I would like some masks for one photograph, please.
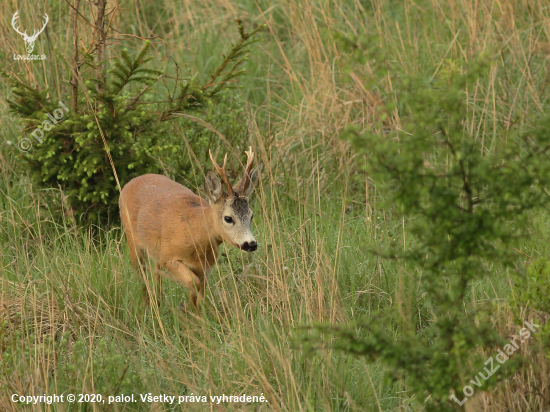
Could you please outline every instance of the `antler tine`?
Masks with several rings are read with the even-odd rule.
[[[245,151],[245,152],[247,156],[247,164],[245,169],[245,173],[244,177],[247,177],[246,184],[247,187],[250,181],[250,173],[252,170],[253,165],[254,161],[254,154],[250,145],[249,148],[249,152]]]
[[[35,30],[34,31],[33,36],[32,34],[31,39],[35,39],[34,40],[38,37],[39,34],[43,32],[46,26],[49,21],[49,18],[47,14],[45,12],[44,15],[45,21],[43,26],[39,31]]]
[[[244,151],[246,152],[244,153],[247,154],[247,162],[246,171],[249,172],[250,172],[254,161],[254,154],[250,145],[249,148],[249,152]]]
[[[244,175],[240,182],[236,185],[236,189],[238,193],[243,193],[247,190],[250,183],[250,173],[251,173],[254,161],[254,155],[251,145],[249,151],[245,151],[247,158],[247,166],[246,164]]]
[[[19,17],[19,11],[16,11],[12,18],[12,26],[17,33],[23,36],[26,36],[26,29],[24,33],[23,33],[20,31],[19,30],[15,25],[17,23],[16,21]]]
[[[45,12],[44,15],[45,22],[40,32],[42,32],[45,28],[47,24],[49,21],[49,17]]]
[[[211,160],[215,167],[222,180],[226,186],[228,193],[230,197],[234,197],[234,193],[233,188],[230,183],[225,170],[227,158],[227,152],[225,155],[223,165],[221,169],[215,160],[210,150],[209,149],[209,153]]]

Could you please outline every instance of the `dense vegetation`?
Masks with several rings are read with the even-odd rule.
[[[246,142],[251,142],[265,166],[260,186],[253,196],[254,228],[261,248],[250,256],[227,247],[208,281],[205,313],[198,317],[178,310],[185,293],[174,284],[164,281],[161,307],[142,307],[141,286],[131,270],[127,247],[116,221],[104,226],[99,214],[90,219],[99,226],[81,226],[85,211],[77,209],[67,186],[43,183],[49,166],[39,162],[44,146],[22,147],[20,142],[41,118],[13,109],[23,83],[36,91],[35,102],[45,101],[42,117],[71,96],[72,8],[66,1],[50,0],[44,9],[27,4],[20,7],[21,27],[32,27],[46,10],[51,20],[38,39],[33,53],[48,55],[46,61],[13,61],[13,53],[23,53],[24,43],[11,27],[12,4],[1,0],[6,16],[0,21],[2,69],[13,81],[1,83],[0,124],[4,133],[0,150],[0,268],[2,279],[0,341],[0,410],[21,410],[11,400],[12,394],[77,393],[178,395],[264,395],[268,403],[220,403],[227,410],[413,411],[438,406],[476,411],[547,410],[550,403],[547,351],[550,334],[546,325],[521,344],[511,359],[461,406],[448,398],[453,393],[462,401],[461,387],[471,383],[485,360],[515,336],[526,319],[544,324],[549,310],[546,300],[550,230],[545,205],[548,179],[546,156],[550,27],[550,2],[499,0],[340,1],[295,0],[259,1],[144,2],[108,3],[109,43],[105,56],[107,68],[116,68],[115,61],[131,62],[150,41],[147,83],[129,84],[120,104],[129,104],[147,85],[151,100],[176,93],[154,74],[190,81],[195,90],[210,81],[240,37],[235,18],[260,39],[240,68],[238,84],[192,112],[199,121],[186,118],[147,131],[163,109],[143,104],[125,122],[152,137],[160,150],[138,156],[139,171],[160,171],[200,192],[210,146],[230,154],[232,178],[236,177]],[[103,88],[82,83],[83,109],[93,118]],[[82,45],[93,44],[93,35],[83,19],[94,22],[94,5],[81,3]],[[205,410],[205,403],[159,404],[158,410]],[[137,156],[123,132],[121,166]],[[91,132],[96,125],[74,113],[71,118]],[[471,174],[475,190],[467,192],[462,171]],[[151,410],[148,401],[125,406],[133,410]],[[479,233],[467,224],[482,221],[491,225]],[[71,410],[92,410],[92,405],[74,403]],[[99,65],[89,60],[90,78]],[[100,183],[111,177],[105,167]],[[65,405],[51,405],[52,410],[67,410]],[[124,410],[120,403],[109,410]]]
[[[134,58],[127,49],[123,49],[120,56],[112,60],[108,76],[97,76],[97,56],[84,54],[78,77],[78,85],[73,92],[74,98],[71,108],[66,106],[72,97],[67,95],[57,102],[48,89],[40,90],[7,73],[2,73],[12,87],[14,99],[8,99],[10,111],[20,118],[30,137],[22,137],[18,144],[24,162],[23,167],[28,170],[37,188],[59,188],[67,195],[68,205],[80,224],[104,224],[118,221],[118,196],[120,189],[133,178],[148,173],[167,173],[173,177],[176,171],[184,177],[191,175],[191,163],[184,160],[189,156],[183,148],[187,140],[192,152],[205,152],[221,143],[218,135],[213,139],[196,132],[197,125],[189,125],[189,118],[205,125],[205,121],[190,115],[198,111],[202,112],[210,129],[214,129],[212,122],[225,133],[218,132],[229,146],[241,146],[246,138],[246,123],[236,121],[235,114],[241,111],[228,93],[230,82],[243,72],[237,69],[244,61],[254,33],[246,33],[238,20],[240,39],[231,49],[211,78],[201,86],[196,85],[194,79],[179,79],[179,73],[174,77],[163,71],[148,68],[147,64],[154,58],[147,54],[151,44],[148,40]],[[163,84],[168,91],[159,97],[154,92],[155,83],[166,76],[170,79]],[[184,139],[171,136],[175,121],[183,118],[187,121],[179,122]],[[85,93],[78,93],[81,87]]]

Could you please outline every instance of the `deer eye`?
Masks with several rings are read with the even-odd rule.
[[[224,218],[225,222],[229,223],[233,223],[233,219],[229,216],[225,216]]]

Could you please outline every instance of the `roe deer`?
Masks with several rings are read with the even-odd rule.
[[[246,153],[248,159],[243,178],[232,188],[225,170],[227,153],[224,158],[223,166],[220,168],[209,151],[210,157],[226,188],[225,192],[218,177],[212,170],[205,175],[205,189],[209,202],[196,195],[192,191],[162,175],[150,174],[140,176],[133,179],[122,188],[119,202],[121,218],[129,247],[131,262],[137,275],[141,278],[139,268],[148,254],[155,262],[156,280],[160,283],[160,275],[190,290],[192,304],[197,307],[204,297],[205,279],[216,262],[221,243],[225,241],[235,247],[251,253],[258,248],[250,227],[253,213],[249,206],[249,198],[259,178],[259,166],[252,170],[254,155],[250,146],[250,151]]]

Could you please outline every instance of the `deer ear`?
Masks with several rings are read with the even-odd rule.
[[[221,198],[222,194],[222,186],[220,180],[216,174],[212,171],[208,171],[205,177],[205,190],[208,197],[208,201],[212,204]]]
[[[247,188],[244,194],[246,197],[250,197],[250,196],[258,182],[259,178],[263,165],[261,162],[256,168],[251,171],[250,176],[250,183]]]

